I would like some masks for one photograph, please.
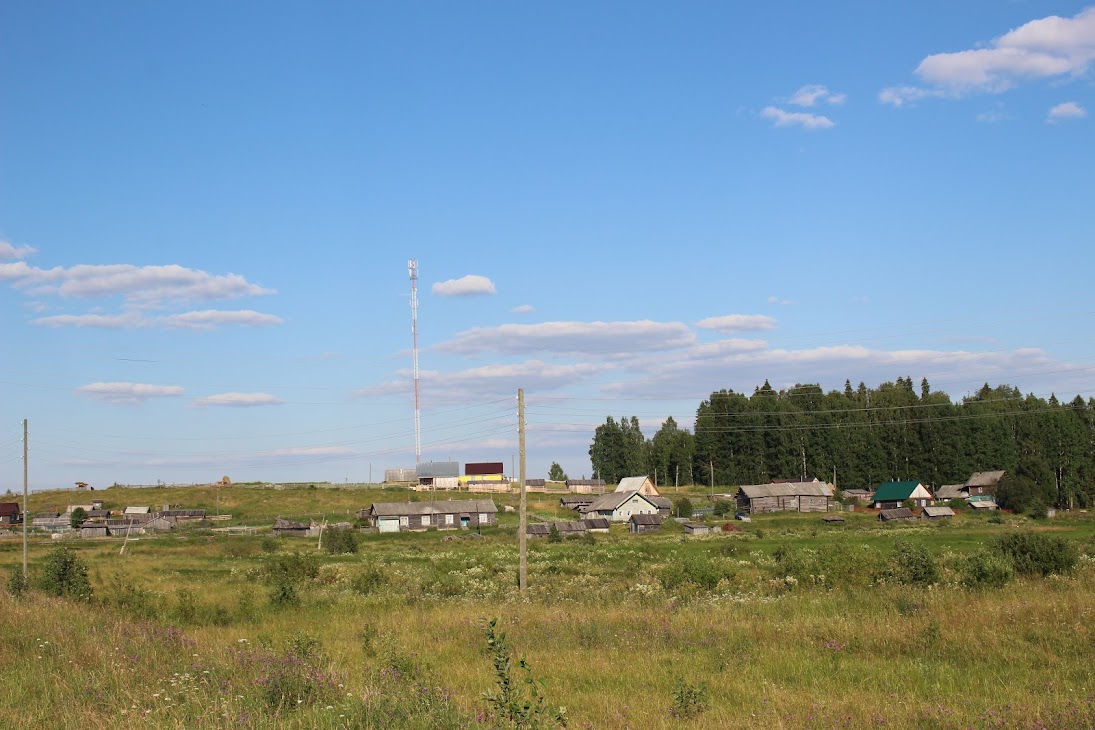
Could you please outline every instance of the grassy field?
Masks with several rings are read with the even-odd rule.
[[[1019,576],[1000,588],[968,587],[972,556],[984,555],[1000,536],[1031,531],[1060,536],[1090,552],[1095,520],[1082,513],[1039,522],[1016,516],[960,515],[953,523],[885,526],[858,512],[842,526],[827,526],[818,515],[763,515],[737,532],[688,539],[675,527],[636,537],[618,527],[590,541],[531,542],[527,596],[516,589],[517,554],[512,513],[477,538],[461,532],[361,536],[357,554],[327,555],[312,540],[215,534],[202,527],[131,541],[121,556],[119,540],[65,540],[88,568],[92,600],[53,597],[34,589],[17,598],[0,593],[0,683],[0,727],[485,727],[504,725],[483,694],[497,691],[498,675],[484,635],[485,621],[496,617],[515,653],[525,657],[549,707],[563,706],[571,728],[747,727],[1084,728],[1094,727],[1095,561],[1085,556],[1067,575]],[[221,511],[233,514],[232,524],[267,526],[278,516],[343,518],[375,500],[405,499],[408,493],[338,488],[269,490],[235,487],[220,492]],[[212,489],[124,489],[32,495],[32,512],[96,496],[109,506],[178,504],[214,509]],[[940,571],[930,586],[911,584],[893,557],[897,545],[926,550]],[[32,577],[40,575],[55,541],[36,537],[31,546]],[[21,566],[21,542],[0,539],[0,570]],[[531,496],[532,509],[544,517],[568,518],[550,497]]]

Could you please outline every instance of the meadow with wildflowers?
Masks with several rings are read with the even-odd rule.
[[[1095,678],[1089,657],[1095,645],[1095,519],[1079,513],[1047,520],[962,514],[949,524],[879,525],[870,514],[855,513],[841,526],[825,526],[818,515],[760,515],[740,531],[688,538],[674,523],[655,533],[631,536],[620,525],[590,540],[530,541],[528,592],[518,592],[515,515],[474,538],[467,532],[357,535],[357,551],[331,555],[312,540],[214,533],[202,525],[132,541],[121,556],[119,540],[33,538],[29,589],[0,592],[0,725],[7,727],[317,728],[664,727],[830,728],[1089,728],[1095,725]],[[331,517],[393,494],[317,489],[249,494],[241,487],[232,499],[234,522],[258,525],[276,513],[278,497]],[[1076,553],[1055,571],[1013,568],[1002,549],[1018,550],[1013,534],[1053,536]],[[49,592],[42,571],[74,556],[85,569],[90,593]],[[21,541],[0,539],[0,571],[21,568]],[[550,520],[558,509],[549,498],[533,498],[533,511]],[[56,542],[63,542],[70,557],[59,562]],[[526,701],[543,711],[523,712]]]

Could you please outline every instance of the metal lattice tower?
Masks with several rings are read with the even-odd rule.
[[[411,287],[411,294],[410,301],[412,316],[413,364],[413,373],[415,408],[415,463],[417,467],[421,460],[420,411],[419,382],[419,371],[417,333],[417,311],[418,307],[417,288],[418,269],[416,259],[410,259],[408,265]]]

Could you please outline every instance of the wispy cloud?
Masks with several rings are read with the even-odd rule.
[[[36,249],[29,246],[15,246],[9,242],[4,240],[0,240],[0,260],[10,260],[21,259],[36,253]]]
[[[224,310],[203,310],[163,316],[149,316],[138,310],[131,310],[117,314],[105,314],[55,315],[38,318],[32,321],[36,325],[54,328],[68,327],[110,329],[135,329],[161,327],[197,330],[209,330],[221,325],[258,326],[268,326],[280,324],[284,321],[277,316],[249,310],[228,311]]]
[[[807,107],[813,107],[822,102],[832,105],[840,105],[846,101],[846,94],[830,92],[826,85],[812,84],[801,87],[788,99],[787,103],[798,106]]]
[[[565,321],[526,325],[520,324],[508,324],[495,327],[476,328],[459,333],[450,340],[438,346],[440,350],[462,354],[474,354],[486,352],[503,352],[511,354],[547,353],[556,354],[598,354],[608,356],[646,350],[657,351],[670,350],[688,345],[695,341],[695,336],[688,326],[679,322],[658,322],[644,320],[616,322],[583,322]]]
[[[424,398],[434,403],[474,403],[486,400],[514,396],[520,387],[532,392],[543,393],[582,383],[599,374],[611,370],[612,366],[604,364],[551,364],[536,360],[531,360],[520,363],[487,365],[453,372],[425,371],[420,372],[420,387]],[[363,396],[410,394],[413,386],[410,371],[400,371],[397,377],[389,382],[359,390],[356,394]]]
[[[778,297],[774,296],[769,296],[767,300],[770,304],[791,305],[795,304],[793,300],[786,299],[782,299]]]
[[[750,331],[763,331],[775,329],[776,319],[766,315],[748,315],[734,314],[707,318],[697,322],[697,327],[726,334],[735,332]]]
[[[920,62],[914,72],[928,87],[901,86],[884,89],[880,96],[880,101],[898,106],[932,96],[959,96],[976,93],[1001,93],[1026,81],[1066,77],[1077,77],[1088,71],[1095,60],[1095,7],[1090,7],[1069,18],[1051,16],[1031,21],[1002,35],[981,47],[929,55]]]
[[[1047,123],[1057,123],[1063,120],[1076,119],[1087,117],[1087,110],[1079,104],[1073,101],[1069,101],[1055,105],[1049,111],[1046,118]]]
[[[496,293],[495,285],[489,278],[479,275],[468,275],[461,278],[434,283],[432,289],[433,294],[444,297],[462,297],[492,295]]]
[[[528,304],[524,304],[513,308],[512,311],[513,313],[522,314],[526,314],[530,313],[534,311],[534,307]]]
[[[126,382],[97,382],[78,387],[75,392],[88,397],[113,403],[128,404],[139,403],[154,398],[177,397],[183,395],[184,389],[180,386],[168,386]]]
[[[273,405],[281,405],[284,401],[280,398],[268,393],[248,393],[228,392],[199,398],[194,401],[194,407],[201,407],[219,406],[228,407],[249,407]]]
[[[773,121],[773,127],[789,127],[798,126],[808,130],[832,128],[836,124],[826,116],[803,112],[789,112],[774,106],[769,106],[762,109],[761,116]]]

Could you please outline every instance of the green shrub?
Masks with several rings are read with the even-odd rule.
[[[1045,504],[1039,500],[1034,500],[1029,504],[1027,511],[1028,516],[1033,519],[1046,519],[1048,516],[1048,510]]]
[[[268,554],[276,553],[279,548],[279,544],[278,539],[272,536],[265,536],[260,541],[260,549],[264,552]]]
[[[369,595],[374,593],[378,589],[387,583],[387,576],[378,568],[371,566],[367,566],[362,573],[361,573],[352,580],[351,585],[354,591],[362,595]]]
[[[1004,524],[1005,522],[1002,516],[999,512],[995,512],[988,518],[987,522],[993,524]]]
[[[895,549],[885,573],[885,577],[907,585],[927,586],[938,583],[941,578],[941,571],[937,560],[926,546],[900,539],[895,542]]]
[[[674,590],[687,585],[691,585],[703,590],[711,591],[715,589],[723,578],[731,577],[732,573],[724,568],[713,560],[705,556],[694,556],[672,561],[662,568],[658,577],[663,586],[667,590]]]
[[[716,499],[714,502],[712,514],[717,517],[723,517],[732,512],[734,505],[729,501],[721,499]]]
[[[38,584],[43,591],[51,595],[89,601],[92,597],[93,592],[88,577],[87,566],[78,556],[74,550],[59,546],[47,553]]]
[[[76,507],[70,514],[70,525],[74,528],[79,528],[88,518],[87,512],[81,507]]]
[[[964,557],[958,565],[958,571],[963,585],[969,588],[996,588],[1004,586],[1012,580],[1015,571],[1010,561],[998,554],[985,550],[979,550]]]
[[[673,514],[678,517],[687,518],[693,517],[694,507],[691,501],[688,497],[682,497],[674,503],[673,510]]]
[[[147,620],[156,618],[162,614],[162,602],[159,595],[152,591],[138,587],[128,583],[121,583],[114,588],[114,593],[109,602],[118,610],[130,617]]]
[[[530,666],[523,657],[518,658],[516,665],[519,675],[515,677],[513,658],[506,634],[497,629],[497,618],[490,620],[485,627],[487,649],[491,656],[495,673],[496,691],[484,695],[490,709],[494,727],[518,730],[539,730],[543,728],[553,728],[566,727],[565,708],[554,709],[548,707],[541,691],[542,684],[533,678]]]
[[[357,536],[352,529],[344,528],[331,528],[324,531],[323,539],[325,551],[329,554],[335,555],[342,554],[356,554],[358,550]]]
[[[547,541],[550,543],[561,543],[563,539],[556,526],[553,522],[550,527],[548,536]]]
[[[15,567],[10,570],[7,585],[7,592],[14,598],[19,598],[26,592],[29,587],[29,582],[27,578],[19,567]]]
[[[1078,551],[1076,545],[1070,541],[1054,535],[1029,531],[1011,533],[998,537],[995,543],[995,550],[1009,560],[1016,572],[1026,575],[1039,575],[1064,574],[1073,570],[1078,560]]]

